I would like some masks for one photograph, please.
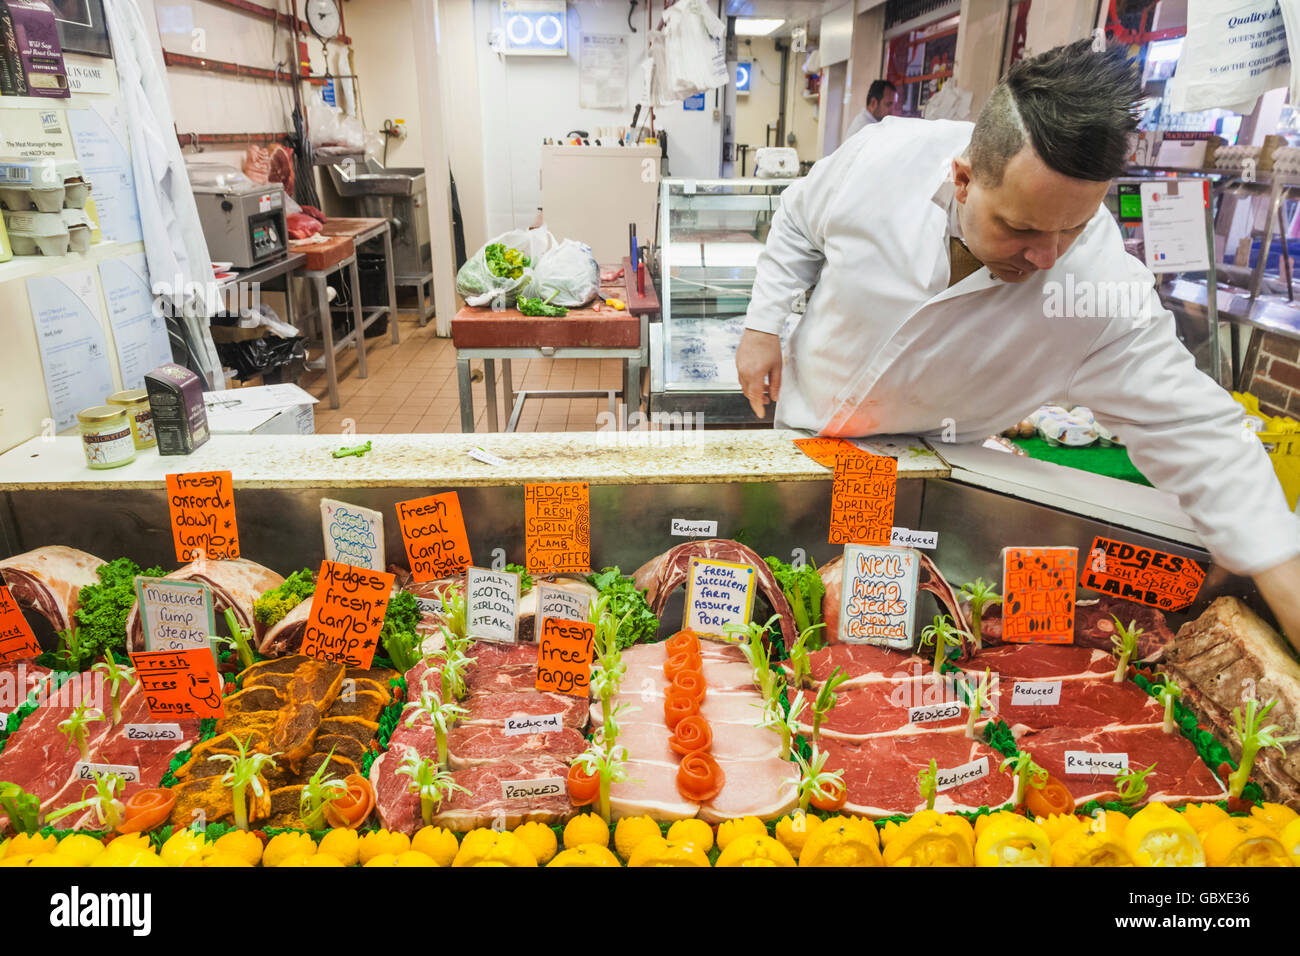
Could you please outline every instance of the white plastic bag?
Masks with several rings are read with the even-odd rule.
[[[312,147],[339,146],[352,148],[361,151],[365,145],[365,130],[357,118],[346,114],[340,109],[325,102],[321,94],[317,92],[308,102],[308,115],[309,139]]]
[[[532,269],[532,277],[523,293],[527,296],[547,300],[552,304],[572,308],[584,306],[600,292],[599,267],[589,246],[574,240],[564,240],[541,256]]]
[[[1283,9],[1277,0],[1189,0],[1187,7],[1187,33],[1175,72],[1169,83],[1170,105],[1174,112],[1192,112],[1220,108],[1244,114],[1251,113],[1260,94],[1288,84],[1292,76]]]
[[[791,178],[799,175],[800,165],[797,150],[789,147],[762,147],[757,150],[755,156],[755,177],[760,178]]]
[[[680,0],[665,11],[663,32],[665,40],[666,66],[672,92],[678,100],[725,85],[730,81],[723,44],[725,25],[702,0]]]
[[[457,290],[470,306],[490,305],[494,309],[508,308],[531,280],[535,264],[550,248],[553,242],[551,234],[544,227],[538,229],[512,230],[493,239],[466,261],[457,274]],[[488,265],[487,248],[500,243],[506,250],[515,249],[528,260],[516,276],[499,276]]]

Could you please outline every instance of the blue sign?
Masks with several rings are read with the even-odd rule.
[[[683,101],[683,106],[684,110],[693,111],[703,111],[705,107],[705,94],[702,92],[687,98]]]
[[[736,89],[737,93],[748,93],[750,89],[751,71],[752,65],[751,61],[739,61],[736,70]]]
[[[324,102],[331,106],[336,106],[336,98],[334,81],[332,77],[326,79],[322,87],[322,98]]]

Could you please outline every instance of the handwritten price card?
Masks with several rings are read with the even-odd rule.
[[[240,557],[240,553],[233,496],[233,484],[231,471],[200,473],[170,474],[165,477],[176,558],[181,563],[207,559],[231,559]]]
[[[836,461],[839,455],[849,453],[861,454],[861,450],[846,440],[837,438],[815,437],[809,438],[794,439],[794,444],[806,455],[814,461],[828,468],[834,469]]]
[[[210,588],[201,582],[171,580],[136,576],[135,588],[148,650],[206,649],[210,647],[211,636],[216,634],[214,611]]]
[[[744,627],[749,623],[754,601],[755,570],[744,564],[692,558],[688,577],[683,627],[699,634],[724,636],[729,626]]]
[[[891,541],[897,480],[897,461],[889,457],[857,452],[841,455],[835,460],[829,540],[833,544],[889,545]]]
[[[1073,643],[1077,568],[1077,547],[1056,547],[1051,548],[1007,548],[1003,550],[1003,640],[1007,642],[1034,643]]]
[[[1165,610],[1179,610],[1190,605],[1197,595],[1205,578],[1205,572],[1198,563],[1188,558],[1097,536],[1094,540],[1080,578],[1080,586]]]
[[[590,571],[590,520],[589,485],[584,483],[525,484],[525,518],[526,568],[529,573],[538,574],[571,572],[585,573]]]
[[[415,582],[431,581],[463,574],[472,563],[467,534],[458,496],[454,491],[397,503],[396,508],[411,571]]]
[[[899,649],[910,649],[913,641],[919,562],[917,551],[902,548],[847,545],[845,550],[840,620],[840,640],[846,643],[868,643]]]
[[[546,620],[550,618],[574,621],[587,621],[590,611],[590,599],[587,595],[544,584],[537,584],[538,591],[536,619],[539,623],[540,628],[544,630]]]
[[[35,636],[7,586],[0,584],[0,666],[18,660],[38,656],[41,650]]]
[[[378,511],[324,497],[320,502],[325,559],[379,571],[385,570],[385,546],[383,516]]]
[[[470,637],[501,643],[515,643],[517,639],[517,619],[520,583],[520,576],[515,572],[497,571],[470,567],[466,575],[466,607],[467,629]]]
[[[350,667],[369,668],[376,649],[394,579],[392,574],[324,560],[320,569],[300,653],[313,658],[342,663]]]
[[[171,651],[149,651],[133,653],[130,656],[152,717],[164,720],[181,717],[223,718],[222,683],[212,651],[208,648]]]
[[[561,693],[583,698],[588,698],[594,633],[594,624],[589,622],[569,621],[549,617],[544,623],[539,643],[538,670],[535,685],[537,690]]]

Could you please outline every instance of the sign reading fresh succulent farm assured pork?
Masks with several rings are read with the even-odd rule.
[[[37,640],[7,586],[0,584],[0,665],[39,655],[41,651]]]
[[[517,622],[520,580],[518,573],[483,569],[472,567],[467,570],[466,607],[468,635],[476,639],[502,643],[515,643],[517,639]]]
[[[396,508],[411,571],[416,583],[457,576],[465,572],[472,562],[466,529],[457,492],[448,492],[397,503]]]
[[[1180,610],[1191,604],[1198,594],[1205,577],[1205,571],[1193,559],[1098,536],[1094,540],[1080,576],[1080,586],[1165,610]]]
[[[538,668],[535,686],[537,690],[561,693],[583,698],[588,698],[594,633],[594,623],[581,621],[568,621],[550,617],[545,622],[539,639]]]
[[[839,639],[847,643],[867,643],[907,650],[913,643],[915,608],[918,583],[919,556],[915,551],[905,548],[846,545],[843,566]]]
[[[375,510],[323,497],[320,503],[325,556],[328,560],[381,571],[385,569],[385,540],[382,514]]]
[[[342,663],[351,667],[369,668],[377,646],[394,580],[392,574],[330,561],[322,561],[308,619],[304,629],[301,653],[317,659]]]
[[[233,494],[233,479],[229,471],[165,475],[176,560],[182,563],[205,559],[218,560],[239,558],[240,552]]]
[[[561,573],[589,573],[591,569],[590,550],[590,519],[589,486],[586,482],[525,484],[525,544],[526,570],[532,574]]]
[[[1077,547],[1028,548],[1011,547],[1003,549],[1003,641],[1017,643],[1073,643],[1074,629],[1077,555]]]
[[[829,538],[831,544],[890,545],[892,536],[897,477],[897,461],[893,458],[861,452],[840,454],[835,460]]]
[[[750,622],[754,599],[755,570],[744,564],[691,558],[688,577],[683,628],[700,634],[719,636],[726,635],[729,626],[744,627]]]

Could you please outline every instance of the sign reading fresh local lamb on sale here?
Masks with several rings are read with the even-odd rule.
[[[394,580],[394,574],[323,560],[319,572],[300,652],[308,657],[345,664],[350,667],[369,668],[377,646]]]
[[[1080,575],[1080,583],[1082,587],[1167,610],[1180,610],[1191,604],[1198,594],[1205,577],[1205,571],[1193,559],[1098,536],[1094,540]]]
[[[448,492],[397,503],[396,509],[410,568],[415,582],[431,581],[463,574],[472,563],[466,528],[457,492]]]
[[[704,635],[725,636],[729,626],[744,627],[750,622],[754,599],[755,569],[745,564],[691,558],[688,575],[683,628]]]
[[[240,551],[233,496],[233,480],[230,470],[214,472],[170,474],[165,476],[174,547],[177,561],[183,563],[202,560],[221,560],[239,558]]]
[[[470,567],[467,571],[466,600],[467,629],[469,637],[500,643],[517,643],[517,618],[520,579],[518,573]]]
[[[1073,643],[1077,570],[1077,547],[1010,547],[1003,550],[1003,641],[1011,643]]]
[[[383,515],[375,510],[323,497],[320,502],[325,559],[379,571],[385,570],[385,545]]]
[[[899,649],[909,649],[913,644],[914,616],[918,584],[919,556],[916,551],[904,548],[847,545],[844,553],[839,639],[846,643],[867,643]]]
[[[211,588],[202,582],[174,580],[137,576],[134,581],[147,650],[175,650],[210,647],[211,636],[217,634]]]

